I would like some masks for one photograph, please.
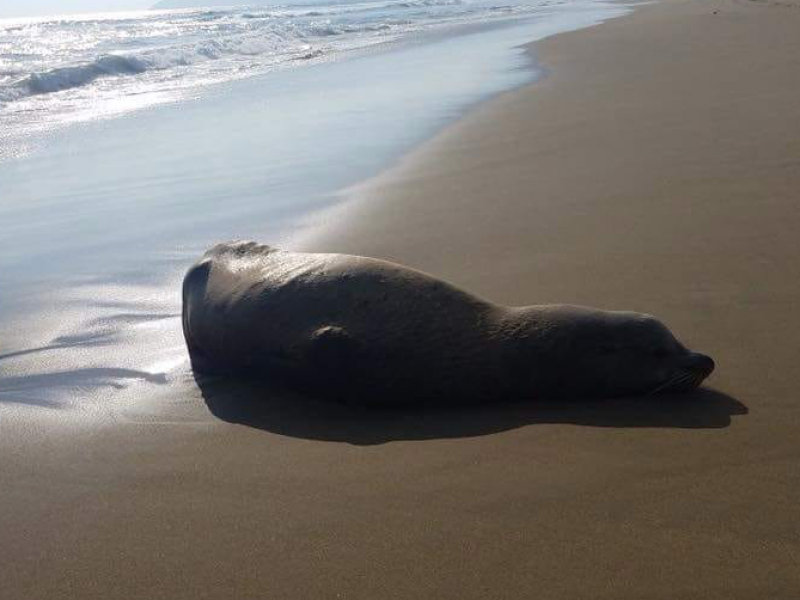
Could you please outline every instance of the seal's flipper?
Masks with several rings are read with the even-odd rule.
[[[265,244],[261,244],[253,241],[248,241],[238,240],[217,244],[206,252],[204,257],[208,259],[219,259],[226,258],[230,260],[241,259],[247,257],[255,257],[259,256],[263,257],[279,251],[277,249]]]
[[[359,344],[355,338],[344,328],[337,326],[323,326],[312,333],[307,357],[313,366],[329,374],[336,373],[341,373],[357,359]]]

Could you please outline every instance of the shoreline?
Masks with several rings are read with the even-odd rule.
[[[207,248],[223,239],[260,239],[278,246],[302,226],[303,218],[336,203],[335,191],[382,170],[386,165],[486,98],[536,76],[513,43],[608,19],[625,10],[605,3],[590,2],[545,12],[540,18],[478,27],[463,25],[447,34],[432,32],[418,40],[333,62],[241,80],[209,90],[205,97],[55,131],[37,152],[0,165],[3,188],[0,218],[5,224],[0,241],[9,250],[0,256],[0,303],[7,309],[0,321],[0,396],[34,404],[102,404],[115,390],[139,381],[152,382],[181,378],[186,367],[175,369],[186,357],[177,314],[181,311],[175,290],[185,269]],[[442,77],[426,75],[430,64],[439,65]]]
[[[0,519],[0,566],[9,598],[133,597],[200,598],[541,598],[545,600],[788,597],[800,584],[794,558],[800,553],[796,471],[797,383],[791,376],[800,334],[795,308],[800,298],[800,275],[792,261],[800,215],[796,206],[800,161],[798,84],[785,78],[799,49],[800,11],[769,4],[719,0],[713,8],[698,0],[667,0],[608,23],[535,43],[538,56],[549,76],[483,104],[357,192],[301,243],[302,249],[349,252],[391,259],[443,276],[486,298],[508,304],[570,302],[653,312],[690,345],[715,357],[719,368],[709,384],[723,392],[669,404],[616,401],[604,406],[480,407],[458,413],[433,411],[371,415],[323,405],[300,408],[291,394],[265,396],[263,389],[199,390],[190,378],[155,398],[153,411],[118,410],[112,425],[72,439],[53,438],[45,425],[57,412],[27,430],[9,432],[8,421],[0,422],[6,489]]]

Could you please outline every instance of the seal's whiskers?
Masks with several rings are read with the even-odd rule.
[[[666,391],[671,390],[679,391],[683,389],[687,389],[696,386],[699,382],[697,376],[687,371],[681,371],[676,374],[650,392],[650,395],[652,395]]]

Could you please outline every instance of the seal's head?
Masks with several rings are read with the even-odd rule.
[[[667,393],[686,392],[699,386],[714,370],[714,361],[708,356],[689,350],[680,343],[666,326],[650,315],[631,312],[614,312],[574,306],[553,306],[541,311],[535,333],[537,362],[548,363],[547,388],[554,390],[554,395],[579,397],[592,396],[613,397]],[[546,358],[555,357],[555,361]]]

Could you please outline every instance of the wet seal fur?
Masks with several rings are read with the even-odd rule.
[[[687,349],[653,316],[631,312],[614,312],[569,305],[507,307],[491,303],[430,275],[386,261],[350,255],[293,253],[250,242],[232,242],[214,246],[188,271],[183,284],[183,328],[194,371],[201,373],[269,376],[338,399],[375,403],[414,401],[470,401],[500,399],[613,397],[687,391],[696,387],[715,369],[711,358]]]

